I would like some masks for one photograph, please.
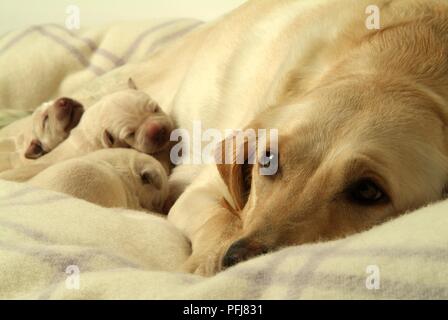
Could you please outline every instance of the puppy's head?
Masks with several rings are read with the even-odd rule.
[[[168,146],[170,134],[174,126],[170,117],[162,111],[158,104],[143,92],[131,89],[115,93],[104,98],[100,103],[103,107],[101,112],[95,121],[101,122],[103,130],[103,145],[111,147],[118,143],[121,146],[126,145],[144,153],[153,154],[158,152],[164,149]]]
[[[84,110],[83,106],[78,102],[72,99],[63,97],[51,102],[44,103],[33,112],[32,117],[32,125],[33,137],[26,149],[25,153],[25,157],[29,159],[36,159],[55,148],[58,145],[67,138],[73,128],[77,126],[83,114]]]
[[[156,159],[149,155],[138,152],[131,162],[132,179],[136,194],[138,197],[142,207],[150,211],[161,212],[164,204],[168,196],[168,178],[165,170],[161,164]]]
[[[251,128],[278,128],[278,143],[269,143],[256,149],[254,162],[219,164],[218,169],[230,192],[230,202],[241,218],[243,226],[241,238],[229,247],[222,259],[222,266],[226,267],[259,254],[285,246],[338,238],[364,230],[407,211],[445,197],[448,180],[447,117],[438,98],[425,89],[392,80],[366,77],[365,78],[345,79],[316,89],[299,102],[273,108],[261,115],[251,124]],[[244,151],[240,144],[235,144],[234,155],[243,152],[243,158],[248,159],[252,153]],[[277,169],[266,175],[260,173],[269,165]]]

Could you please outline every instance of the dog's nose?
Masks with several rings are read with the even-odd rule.
[[[222,268],[227,268],[236,264],[254,257],[268,252],[268,248],[264,245],[257,242],[246,239],[241,239],[232,244],[227,251],[223,258],[222,263]]]
[[[64,98],[60,98],[55,101],[56,111],[56,116],[58,120],[62,120],[67,117],[71,115],[73,109],[80,107],[82,107],[78,102],[72,99],[63,97]]]
[[[169,140],[169,136],[170,134],[168,129],[164,126],[157,123],[150,123],[146,128],[146,135],[149,140],[150,141],[158,146],[162,146],[163,145]]]

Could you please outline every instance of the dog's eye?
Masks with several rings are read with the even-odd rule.
[[[361,179],[348,188],[348,194],[351,201],[355,202],[362,205],[374,205],[387,200],[387,196],[382,190],[375,182],[370,179]]]
[[[259,164],[260,162],[260,166],[265,168],[269,167],[274,159],[274,154],[269,151],[267,151],[260,157]]]
[[[278,154],[272,151],[265,151],[261,156],[259,159],[260,173],[262,175],[271,176],[276,174],[278,170]]]
[[[154,113],[156,113],[160,112],[160,107],[157,105],[156,104],[153,110]]]
[[[126,135],[126,139],[134,139],[135,137],[135,131],[134,131],[132,132],[131,132]]]
[[[47,126],[49,118],[48,114],[46,114],[43,119],[43,127],[45,128]]]

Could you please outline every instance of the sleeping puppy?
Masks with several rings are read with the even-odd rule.
[[[70,136],[51,152],[35,160],[32,164],[22,165],[12,170],[6,171],[0,174],[0,178],[15,181],[25,181],[33,176],[49,165],[67,159],[83,155],[103,148],[132,148],[144,153],[154,155],[162,164],[168,173],[171,166],[169,159],[168,147],[170,134],[174,126],[171,118],[164,113],[156,102],[148,95],[135,89],[126,89],[106,96],[85,111],[78,126],[72,130]]]
[[[72,130],[78,125],[84,112],[84,107],[78,102],[69,98],[63,97],[51,102],[44,103],[33,112],[32,119],[32,125],[34,137],[28,145],[24,155],[28,159],[36,159],[51,151],[67,138]]]
[[[139,210],[160,211],[168,195],[167,174],[161,164],[152,156],[130,149],[105,149],[93,152],[81,157],[62,161],[47,168],[28,181],[29,184],[47,189],[64,193],[106,207],[118,207]]]
[[[54,162],[88,153],[102,148],[121,147],[131,147],[146,154],[154,154],[160,152],[168,146],[170,134],[173,128],[173,121],[160,108],[156,102],[152,100],[150,96],[140,91],[132,89],[127,89],[106,96],[97,103],[89,108],[84,114],[80,123],[72,132],[68,139],[62,143],[50,153],[39,159],[40,162]]]
[[[43,103],[31,114],[31,125],[25,125],[21,127],[19,131],[14,132],[15,136],[10,136],[0,140],[0,146],[1,160],[0,171],[6,170],[18,165],[32,162],[27,159],[36,159],[51,151],[69,136],[71,130],[77,126],[81,118],[85,108],[78,102],[69,98],[63,97],[52,101]]]

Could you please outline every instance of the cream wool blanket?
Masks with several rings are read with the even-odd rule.
[[[411,299],[448,298],[448,202],[439,203],[406,215],[365,232],[337,241],[292,247],[242,263],[211,278],[204,278],[175,271],[189,254],[189,242],[173,227],[161,217],[122,209],[107,209],[60,194],[22,184],[0,181],[0,298],[53,299],[119,299],[300,299],[331,298],[384,299],[407,298]],[[197,20],[178,20],[115,24],[107,27],[87,29],[74,33],[56,25],[36,26],[0,37],[0,124],[5,124],[33,109],[42,102],[61,95],[68,95],[86,82],[125,63],[144,60],[164,44],[174,41],[200,24]]]
[[[448,202],[443,202],[411,213],[362,233],[337,241],[286,248],[235,266],[211,278],[206,278],[174,271],[189,255],[189,242],[162,217],[121,209],[107,209],[64,195],[12,182],[0,181],[0,298],[53,299],[245,299],[334,299],[345,298],[368,299],[385,299],[406,298],[411,299],[448,298]],[[75,274],[80,288],[73,286],[73,275],[70,271],[74,265],[79,273]]]
[[[76,32],[71,31],[62,26],[54,24],[33,26],[26,29],[8,33],[0,38],[0,109],[25,110],[32,110],[43,102],[64,95],[68,95],[90,80],[127,63],[142,61],[165,45],[183,36],[201,24],[199,20],[187,19],[174,19],[170,20],[118,23],[102,27],[82,29]]]

